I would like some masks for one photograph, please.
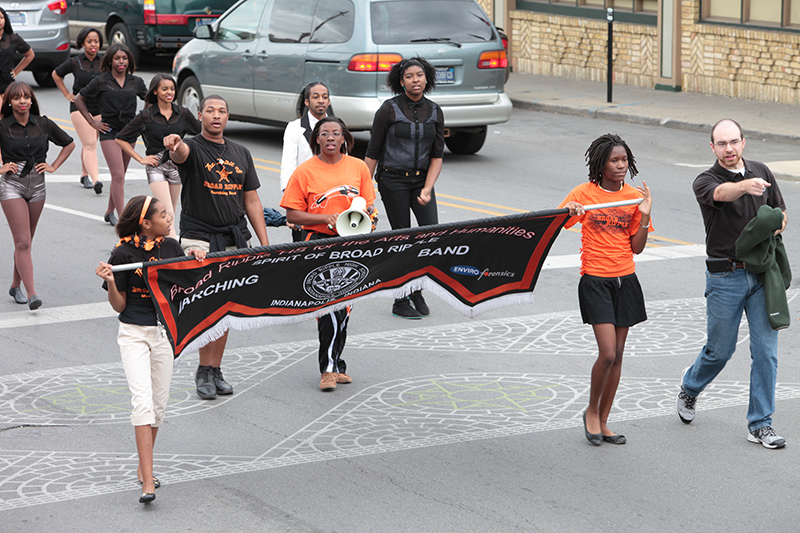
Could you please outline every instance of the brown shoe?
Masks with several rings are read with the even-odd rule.
[[[337,382],[336,377],[336,373],[326,372],[321,375],[319,387],[323,391],[331,391],[335,389]]]
[[[345,373],[336,373],[335,376],[336,383],[341,384],[347,384],[352,383],[352,378],[348,375]]]

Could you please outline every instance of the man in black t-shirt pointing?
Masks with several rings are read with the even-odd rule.
[[[202,126],[201,134],[185,141],[175,134],[164,137],[164,145],[169,151],[169,157],[177,166],[183,187],[181,194],[180,242],[184,250],[191,248],[212,252],[249,247],[250,232],[247,225],[249,220],[261,245],[269,245],[262,206],[257,190],[260,186],[249,149],[222,137],[228,118],[227,102],[221,96],[211,95],[201,101],[199,116]],[[196,378],[198,396],[203,399],[213,399],[218,395],[232,394],[233,388],[222,378],[221,363],[227,339],[227,332],[220,338],[199,349],[199,365]]]

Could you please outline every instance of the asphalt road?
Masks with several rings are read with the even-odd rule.
[[[0,531],[139,531],[148,528],[182,531],[221,529],[236,531],[665,531],[746,531],[761,528],[789,531],[796,529],[800,447],[800,365],[794,356],[798,326],[781,332],[778,406],[774,426],[790,444],[774,452],[746,442],[748,359],[746,327],[742,327],[740,348],[717,382],[698,401],[698,418],[685,427],[673,412],[680,374],[704,344],[703,284],[702,221],[690,187],[695,175],[714,161],[706,134],[515,110],[509,123],[490,127],[486,146],[475,156],[446,155],[437,191],[442,222],[552,208],[587,175],[583,155],[591,140],[605,132],[617,132],[631,144],[640,174],[654,192],[653,237],[637,270],[647,299],[650,321],[631,330],[613,427],[628,436],[628,445],[591,448],[583,437],[580,416],[588,396],[588,374],[595,357],[591,328],[580,324],[577,301],[578,269],[569,262],[579,249],[579,233],[565,230],[555,243],[536,290],[537,304],[503,308],[469,321],[432,296],[432,316],[416,323],[390,316],[391,300],[370,300],[354,308],[345,355],[354,383],[327,394],[317,391],[316,330],[313,322],[231,333],[223,367],[236,392],[232,397],[203,403],[192,392],[196,355],[188,354],[176,370],[167,418],[156,447],[156,471],[163,483],[156,502],[147,508],[137,503],[135,446],[128,418],[128,395],[116,345],[116,322],[93,271],[116,241],[112,228],[101,221],[108,198],[80,188],[77,152],[48,181],[48,199],[33,246],[38,292],[45,306],[36,313],[21,310],[10,297],[0,300]],[[227,136],[249,147],[259,167],[263,205],[279,205],[278,175],[282,130],[230,122]],[[767,162],[797,160],[797,146],[749,140],[744,156]],[[781,181],[790,220],[784,239],[796,273],[799,244],[792,213],[800,198],[797,182]],[[56,90],[35,89],[44,114],[70,129],[67,103]],[[0,272],[10,283],[13,241],[3,218],[0,239]],[[148,192],[143,170],[132,161],[125,197]],[[287,228],[268,229],[271,243],[291,240]],[[144,66],[146,78],[165,63]],[[368,137],[359,133],[357,150],[363,151]],[[795,298],[790,310],[799,317]]]

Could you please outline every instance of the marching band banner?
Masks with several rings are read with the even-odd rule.
[[[417,289],[428,290],[470,318],[491,308],[534,301],[532,292],[549,249],[569,216],[566,209],[532,213],[297,243],[290,243],[210,254],[202,263],[191,257],[144,263],[145,278],[156,305],[158,314],[178,357],[184,350],[194,350],[221,336],[229,329],[248,329],[282,322],[308,320],[367,297],[399,298]]]

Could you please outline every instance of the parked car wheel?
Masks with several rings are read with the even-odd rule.
[[[469,155],[477,153],[482,147],[485,141],[488,127],[484,126],[479,128],[473,128],[469,130],[458,130],[452,131],[450,136],[445,138],[445,144],[452,153],[460,155]]]
[[[55,82],[52,77],[53,69],[49,68],[45,69],[34,70],[32,73],[35,80],[39,87],[46,88],[51,88],[56,86]]]
[[[200,84],[196,77],[192,76],[188,76],[180,85],[178,97],[178,102],[180,106],[185,107],[196,117],[200,108],[200,104],[203,98],[202,91]]]
[[[134,60],[138,65],[141,55],[141,50],[139,46],[137,46],[128,29],[124,23],[118,23],[113,26],[109,35],[109,44],[123,44],[129,48],[133,56]]]

